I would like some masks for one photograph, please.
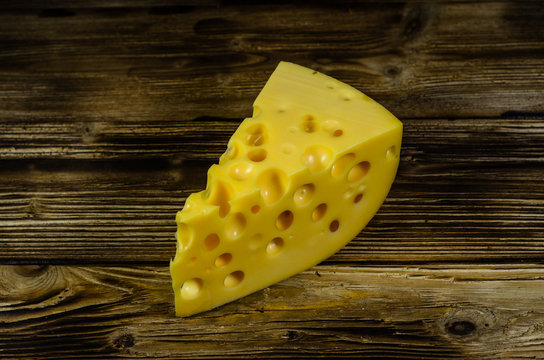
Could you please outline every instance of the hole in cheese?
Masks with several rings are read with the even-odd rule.
[[[330,223],[329,228],[330,232],[336,232],[339,228],[339,222],[338,220],[334,220]]]
[[[257,184],[259,187],[261,196],[266,204],[269,205],[273,204],[280,200],[285,193],[288,185],[288,178],[284,171],[277,169],[268,169],[259,175],[257,179]]]
[[[312,133],[316,131],[317,127],[317,125],[312,121],[304,121],[301,126],[303,131],[307,133]]]
[[[338,178],[342,176],[355,158],[355,156],[353,153],[349,153],[342,156],[334,162],[334,163],[331,168],[331,176],[335,178]]]
[[[246,217],[241,213],[239,212],[232,215],[227,221],[225,225],[225,232],[228,238],[233,239],[239,238],[244,230],[246,226]]]
[[[244,272],[242,271],[235,271],[228,275],[227,276],[224,281],[224,286],[228,288],[230,288],[234,287],[238,285],[243,281],[244,277]]]
[[[193,299],[197,297],[201,290],[203,285],[203,283],[202,279],[198,278],[194,278],[184,282],[181,288],[181,296],[186,299]]]
[[[216,180],[211,186],[211,187],[207,193],[208,196],[206,200],[209,204],[215,205],[219,206],[219,217],[225,217],[230,210],[230,206],[229,201],[232,199],[234,192],[231,186],[227,183],[223,181]]]
[[[338,121],[334,120],[326,120],[323,124],[322,126],[323,130],[331,135],[331,136],[336,137],[342,136],[344,132],[340,127],[340,123]]]
[[[267,246],[266,251],[269,255],[273,255],[277,254],[282,250],[284,242],[282,238],[280,237],[276,237],[269,242]]]
[[[349,101],[353,99],[355,95],[354,94],[353,92],[347,90],[340,93],[340,98],[345,101]]]
[[[366,161],[364,161],[357,164],[351,168],[348,174],[347,179],[349,182],[354,182],[360,180],[367,175],[368,172],[370,168],[370,163]]]
[[[395,158],[396,156],[396,148],[393,144],[393,146],[389,147],[386,152],[386,158],[389,160],[391,160]]]
[[[323,218],[323,217],[326,213],[327,209],[327,204],[323,203],[316,207],[312,213],[311,217],[314,222],[318,221]]]
[[[253,134],[255,135],[249,135],[247,139],[247,144],[251,146],[259,146],[263,144],[264,142],[264,140],[263,135],[257,135]]]
[[[258,213],[260,211],[260,207],[259,205],[255,205],[251,207],[251,212],[254,214]]]
[[[322,171],[327,168],[329,164],[332,159],[333,153],[331,149],[327,147],[320,145],[315,145],[308,147],[301,157],[304,163],[312,173],[316,173]]]
[[[251,164],[247,163],[240,163],[235,165],[230,169],[229,174],[231,177],[237,180],[244,180],[248,178],[252,175],[254,167]]]
[[[249,152],[248,153],[248,158],[252,161],[256,162],[260,162],[266,159],[267,155],[267,151],[263,149],[255,149]]]
[[[288,155],[294,152],[295,150],[295,146],[292,144],[284,144],[281,146],[281,150],[284,154]]]
[[[330,133],[331,132],[332,132],[340,126],[339,122],[335,120],[328,120],[324,121],[322,126],[323,130]]]
[[[179,223],[177,232],[176,233],[176,238],[181,246],[182,247],[177,250],[181,250],[187,246],[188,246],[192,237],[192,232],[190,226],[185,223]]]
[[[355,189],[351,188],[351,187],[347,189],[344,195],[344,198],[348,199],[352,197],[355,191]]]
[[[303,121],[301,127],[304,132],[308,133],[312,133],[316,131],[317,130],[317,126],[315,122],[314,121],[314,117],[311,115],[306,115],[305,117],[304,115]]]
[[[284,210],[278,217],[276,221],[276,228],[279,230],[284,230],[288,229],[291,225],[294,219],[294,215],[293,214],[290,210]]]
[[[262,145],[265,141],[265,134],[266,130],[263,124],[255,124],[251,126],[247,129],[248,136],[247,134],[246,141],[247,145],[252,146],[258,146]]]
[[[261,107],[260,107],[256,105],[253,106],[253,111],[252,118],[256,118],[260,116],[262,114],[262,110]]]
[[[216,258],[214,265],[218,268],[228,265],[231,262],[232,258],[232,254],[230,253],[226,253],[222,254]]]
[[[303,206],[310,202],[314,194],[315,190],[315,185],[311,183],[309,183],[301,186],[295,191],[293,197],[294,203],[298,206]]]
[[[219,245],[220,241],[220,239],[218,235],[214,233],[212,233],[207,236],[204,241],[204,247],[207,251],[211,251],[215,249]]]
[[[357,195],[356,196],[354,199],[354,203],[357,203],[361,201],[363,197],[363,194],[361,193]]]
[[[219,163],[222,163],[227,160],[231,160],[237,158],[240,154],[241,153],[240,146],[239,144],[233,141],[228,144],[226,151],[221,155]]]

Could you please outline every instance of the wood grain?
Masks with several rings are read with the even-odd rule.
[[[509,118],[491,119],[406,119],[401,162],[395,183],[383,207],[363,232],[330,261],[334,262],[471,261],[512,261],[541,260],[544,253],[544,175],[542,168],[544,149],[544,122],[540,119],[517,119],[513,115]],[[124,159],[121,150],[111,160],[1,160],[0,175],[0,233],[2,237],[0,262],[50,260],[70,263],[74,261],[116,263],[125,262],[166,262],[174,255],[174,214],[180,210],[187,195],[205,188],[208,156],[217,158],[237,125],[235,121],[222,122],[201,118],[198,128],[177,127],[175,131],[163,124],[138,128],[139,133],[135,135],[132,126],[103,125],[104,138],[116,137],[108,146],[128,143],[123,138],[133,138],[134,147],[140,147],[141,160]],[[181,144],[199,160],[187,161],[175,151],[178,136]],[[156,140],[155,150],[148,150],[140,144],[147,139]],[[50,138],[65,139],[69,137],[60,133]],[[151,157],[162,150],[164,158]],[[18,138],[26,136],[21,128]]]
[[[230,359],[241,358],[300,359],[335,358],[392,359],[544,359],[544,235],[544,27],[544,4],[538,1],[432,2],[315,1],[311,3],[223,1],[121,0],[1,2],[0,6],[0,359],[124,358]],[[186,319],[174,318],[172,290],[167,265],[175,250],[174,217],[188,194],[206,186],[206,170],[218,157],[241,120],[251,114],[251,104],[280,59],[316,69],[356,87],[384,105],[404,122],[404,137],[398,176],[382,208],[361,234],[326,262],[273,286],[222,307]]]
[[[274,358],[354,358],[443,359],[506,359],[539,358],[544,352],[544,338],[540,328],[544,318],[544,307],[541,300],[544,283],[544,267],[530,264],[516,267],[506,266],[358,267],[320,266],[235,302],[199,315],[184,319],[173,317],[172,294],[167,268],[130,268],[45,266],[4,266],[0,268],[0,324],[0,346],[2,358],[48,358],[70,357],[101,358],[113,356],[136,358]]]
[[[23,159],[67,159],[98,160],[167,158],[193,160],[217,160],[225,150],[227,142],[243,119],[199,117],[187,122],[158,121],[142,123],[135,121],[103,121],[91,123],[46,121],[36,123],[19,120],[0,122],[0,160]],[[544,116],[531,116],[527,114],[506,113],[502,118],[456,118],[450,119],[400,118],[404,125],[402,157],[412,164],[419,163],[470,162],[475,165],[488,162],[507,164],[526,162],[542,165],[544,149]]]
[[[544,34],[537,25],[544,11],[538,2],[507,3],[491,2],[477,5],[467,3],[409,4],[389,3],[380,5],[363,3],[349,5],[236,5],[220,7],[195,7],[157,15],[147,8],[95,9],[70,10],[70,16],[48,17],[32,11],[0,12],[0,114],[3,137],[11,139],[0,146],[0,157],[94,158],[141,155],[136,140],[139,131],[157,125],[176,133],[198,129],[198,120],[202,116],[239,119],[249,115],[252,102],[279,60],[293,61],[322,71],[360,89],[402,118],[498,117],[512,111],[541,114],[544,110],[541,99],[544,88],[543,65]],[[158,156],[165,154],[154,145],[159,139],[152,137],[143,147]],[[193,144],[189,141],[186,146],[169,146],[183,154]],[[116,129],[132,131],[135,138],[122,131],[116,138]]]
[[[109,172],[92,168],[88,170],[42,170],[2,172],[0,214],[0,233],[2,237],[0,259],[3,263],[15,261],[32,262],[37,260],[117,263],[124,262],[167,262],[175,253],[175,230],[174,215],[182,206],[185,196],[205,185],[205,167],[189,168],[196,176],[192,177],[170,168],[158,171],[120,170]],[[443,166],[415,171],[412,167],[402,167],[391,192],[379,212],[362,233],[329,260],[333,262],[473,261],[484,260],[522,262],[528,259],[541,260],[544,253],[543,223],[544,191],[541,171],[527,167],[510,167],[507,173],[502,168],[478,167],[467,169]],[[13,190],[13,182],[18,184],[19,190]],[[454,176],[447,176],[454,171],[460,171]]]

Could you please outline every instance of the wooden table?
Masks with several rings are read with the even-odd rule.
[[[544,2],[534,1],[393,3],[319,1],[315,5],[192,1],[180,5],[172,0],[65,1],[2,2],[0,14],[0,358],[218,358],[246,358],[485,359],[544,358]],[[219,157],[240,121],[251,114],[251,104],[280,59],[299,63],[349,83],[384,105],[402,120],[405,128],[399,173],[387,200],[366,229],[337,254],[321,264],[276,285],[209,312],[184,319],[174,317],[168,262],[175,252],[175,216],[188,194],[204,187],[207,168]]]

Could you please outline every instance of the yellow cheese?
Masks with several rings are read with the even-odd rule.
[[[170,266],[177,316],[187,316],[213,308],[264,288],[317,264],[340,249],[363,229],[382,204],[394,179],[398,165],[402,133],[402,123],[383,107],[356,89],[323,74],[292,63],[280,62],[254,103],[253,116],[244,120],[229,141],[227,150],[209,170],[207,190],[189,195],[182,211],[177,214],[177,253]]]

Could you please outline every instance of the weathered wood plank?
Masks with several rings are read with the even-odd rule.
[[[318,1],[311,4],[279,4],[269,1],[198,1],[180,2],[167,0],[41,2],[31,1],[0,4],[0,265],[0,348],[0,358],[217,358],[506,359],[544,358],[544,287],[544,123],[544,27],[544,5],[539,1],[427,2]],[[405,133],[398,176],[382,209],[359,236],[323,264],[231,304],[187,319],[175,319],[167,262],[175,254],[174,217],[188,194],[205,186],[206,169],[224,151],[227,139],[243,117],[251,115],[251,103],[279,60],[293,61],[319,70],[357,87],[384,105],[404,121]]]
[[[102,0],[93,0],[89,1],[81,0],[74,0],[70,1],[62,0],[49,0],[45,2],[37,0],[29,0],[21,2],[1,2],[0,7],[1,11],[26,11],[39,12],[41,17],[63,17],[75,15],[74,11],[85,9],[101,9],[106,8],[113,11],[125,8],[131,8],[144,7],[150,9],[150,12],[169,13],[173,13],[190,10],[192,6],[220,6],[221,0],[184,0],[181,7],[179,0],[118,0],[114,1]]]
[[[38,122],[17,120],[0,122],[0,159],[124,159],[145,158],[208,159],[216,161],[226,148],[228,140],[243,119],[228,119],[205,117],[199,117],[188,122],[155,121],[142,124],[137,121],[76,123],[60,123],[53,120]],[[526,114],[518,115],[511,113],[502,118],[402,119],[404,126],[402,157],[414,163],[470,162],[474,165],[488,162],[509,164],[525,162],[540,163],[544,162],[544,116],[531,117]]]
[[[219,308],[184,319],[174,318],[171,286],[166,268],[132,268],[40,266],[0,266],[0,355],[4,358],[101,358],[120,355],[132,358],[253,358],[257,356],[269,358],[333,358],[466,359],[505,359],[540,358],[544,352],[544,336],[540,328],[544,320],[544,268],[539,265],[467,266],[466,265],[423,267],[342,267],[318,266],[271,287]]]
[[[175,213],[180,210],[187,194],[205,188],[208,162],[180,162],[176,160],[158,160],[114,162],[88,162],[78,161],[2,162],[8,165],[0,171],[0,263],[17,263],[45,261],[70,263],[82,261],[86,263],[167,262],[175,253]],[[445,159],[443,163],[438,162],[440,157],[448,157],[447,153],[429,155],[421,161],[403,161],[392,189],[382,208],[362,233],[329,261],[363,263],[376,262],[499,261],[542,260],[544,255],[544,185],[542,167],[529,161],[518,164],[485,162],[479,165],[470,165]]]
[[[345,5],[226,5],[222,7],[196,7],[160,16],[145,8],[107,9],[75,9],[71,17],[40,17],[38,12],[0,12],[0,120],[6,124],[70,124],[84,128],[125,121],[145,127],[147,123],[168,122],[173,127],[201,116],[211,116],[238,119],[248,115],[251,103],[279,60],[289,60],[323,71],[366,92],[402,118],[441,117],[495,117],[512,110],[537,113],[544,111],[541,98],[544,88],[542,55],[544,51],[544,35],[538,26],[543,10],[540,2],[493,2],[476,4],[462,3],[361,4]],[[81,138],[68,136],[63,146],[57,148],[42,137],[35,148],[12,146],[12,156],[98,156]],[[113,155],[106,148],[104,156]]]
[[[1,10],[35,11],[39,9],[47,10],[46,14],[41,16],[61,17],[71,15],[63,13],[63,10],[68,9],[68,11],[85,9],[122,8],[134,8],[143,7],[149,10],[151,14],[157,13],[165,15],[189,10],[193,7],[216,6],[248,5],[248,1],[242,0],[184,0],[180,6],[180,0],[117,0],[114,2],[106,0],[94,0],[90,1],[78,0],[67,1],[65,0],[49,0],[45,3],[38,0],[28,0],[23,2],[5,2],[0,5]],[[322,5],[336,5],[341,4],[347,6],[352,6],[363,3],[375,4],[379,2],[375,0],[317,0],[312,3]],[[275,3],[278,1],[264,0],[255,0],[250,3],[254,5]],[[403,3],[422,2],[419,0],[404,0]],[[397,0],[382,0],[381,2],[400,2]],[[495,3],[512,1],[510,0],[496,0]],[[451,2],[451,0],[436,0],[436,2]]]

